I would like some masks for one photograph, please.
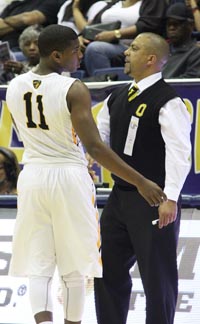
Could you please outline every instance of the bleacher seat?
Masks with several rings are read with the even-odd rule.
[[[77,72],[72,72],[71,75],[71,77],[81,79],[85,77],[86,73],[85,71],[80,69],[80,70],[75,71]]]

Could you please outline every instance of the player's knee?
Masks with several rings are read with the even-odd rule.
[[[67,288],[74,287],[83,287],[85,283],[84,280],[84,276],[80,274],[80,273],[76,271],[77,272],[73,272],[67,275],[62,276],[62,280],[64,284]]]

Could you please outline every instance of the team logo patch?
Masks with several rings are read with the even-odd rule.
[[[41,81],[39,80],[33,80],[33,85],[35,89],[39,88],[39,87],[41,83]]]

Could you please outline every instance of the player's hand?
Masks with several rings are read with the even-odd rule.
[[[158,209],[159,215],[159,228],[162,228],[175,221],[177,216],[177,204],[176,202],[171,200],[168,200],[162,203],[161,203]]]
[[[96,161],[86,152],[85,156],[88,162],[88,166],[86,167],[88,167],[88,171],[93,181],[96,182],[97,178],[95,170],[93,170],[93,165],[96,164]]]
[[[157,207],[158,206],[165,201],[167,201],[167,197],[166,195],[160,187],[155,183],[145,178],[144,178],[137,187],[137,188],[139,192],[150,205],[150,206],[155,207],[153,206]]]
[[[88,167],[89,169],[92,168],[95,162],[95,161],[86,151],[85,156],[88,162]]]

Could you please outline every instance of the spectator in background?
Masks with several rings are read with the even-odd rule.
[[[70,27],[71,28],[78,34],[80,34],[80,33],[85,26],[90,23],[103,8],[106,7],[107,3],[106,1],[90,0],[68,0],[64,2],[64,3],[61,7],[58,13],[58,24]],[[84,40],[82,36],[79,36],[79,40],[82,52],[84,52],[86,46],[88,42],[85,44]],[[83,65],[83,61],[81,64],[81,69],[85,70],[85,67]]]
[[[22,33],[19,38],[19,47],[23,54],[25,58],[25,62],[21,62],[14,60],[9,60],[4,63],[4,70],[0,78],[0,83],[6,84],[10,81],[10,77],[12,74],[12,79],[17,74],[21,74],[26,72],[39,63],[39,59],[38,38],[41,30],[42,30],[41,26],[35,25],[26,28]]]
[[[80,33],[85,26],[86,25],[90,23],[101,9],[106,6],[107,2],[106,1],[90,0],[68,0],[64,2],[64,3],[61,7],[58,13],[58,24],[63,25],[70,27],[78,34]]]
[[[0,15],[0,40],[4,41],[8,41],[10,46],[11,50],[15,51],[19,51],[18,41],[19,37],[22,32],[26,27],[31,25],[38,24],[45,26],[50,24],[57,23],[57,14],[61,5],[64,0],[26,0],[22,1],[14,1],[4,8],[3,12]]]
[[[170,55],[168,61],[163,68],[162,72],[164,78],[200,78],[200,49],[195,39],[192,39],[192,34],[194,26],[194,20],[192,12],[190,8],[183,3],[175,3],[168,8],[166,15],[167,21],[166,23],[167,35],[170,45]]]
[[[123,38],[122,40],[121,34],[121,30],[126,28],[130,28],[133,24],[137,22],[139,17],[139,12],[141,4],[141,1],[137,0],[125,0],[115,2],[112,6],[103,12],[99,18],[100,22],[104,23],[108,23],[117,21],[121,21],[121,27],[119,30],[103,31],[96,35],[95,41],[92,42],[87,45],[84,58],[85,67],[87,72],[89,76],[92,76],[95,70],[101,68],[107,68],[111,66],[111,59],[118,54],[122,53],[131,41],[131,39]]]
[[[12,150],[9,149],[4,147],[0,147],[0,194],[16,194],[16,189],[18,176],[20,171],[20,167],[17,158],[15,154]]]
[[[167,7],[167,3],[166,0],[159,0],[125,1],[118,1],[115,6],[111,7],[108,12],[105,11],[102,17],[102,22],[107,22],[108,20],[103,19],[108,13],[117,12],[121,5],[121,14],[117,16],[117,19],[122,20],[122,27],[116,31],[102,32],[96,36],[96,41],[90,43],[86,48],[84,56],[84,61],[87,72],[90,77],[96,69],[107,68],[111,67],[114,58],[119,55],[121,56],[120,65],[124,67],[124,50],[129,46],[127,46],[135,36],[143,32],[149,31],[160,34],[163,34],[165,25],[164,20]],[[127,12],[128,16],[128,25],[127,22],[127,17],[123,16],[123,12],[122,7],[129,7]],[[116,20],[114,13],[113,16],[109,15],[109,22],[112,19]],[[111,43],[114,41],[119,41],[119,43]],[[130,11],[130,2],[132,7]],[[129,40],[127,44],[127,39]]]

